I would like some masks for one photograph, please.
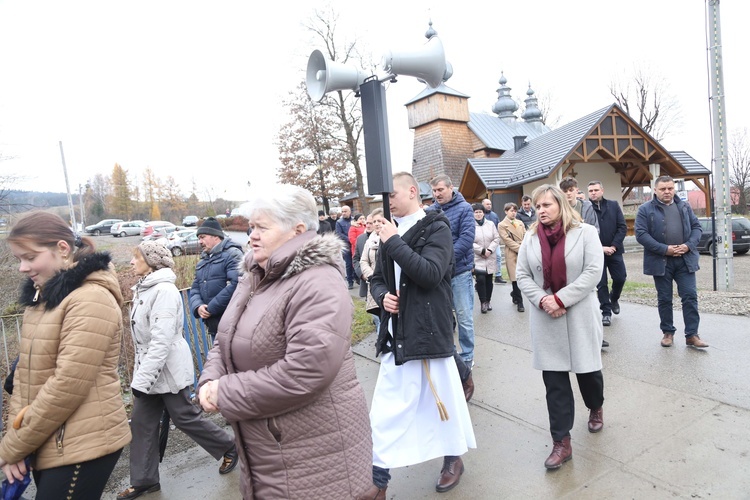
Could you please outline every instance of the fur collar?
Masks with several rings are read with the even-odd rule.
[[[285,279],[289,278],[315,266],[330,265],[339,270],[343,269],[342,251],[345,245],[334,233],[325,233],[319,236],[312,230],[297,236],[277,249],[270,257],[265,272],[252,260],[252,251],[248,252],[242,264],[243,271],[258,273],[266,280]]]
[[[88,276],[94,272],[108,269],[111,259],[109,253],[104,252],[91,254],[80,259],[75,266],[57,273],[44,284],[38,302],[33,300],[37,292],[34,282],[28,278],[23,285],[19,302],[25,306],[35,306],[43,303],[45,310],[51,310],[57,307],[69,294],[82,285]]]

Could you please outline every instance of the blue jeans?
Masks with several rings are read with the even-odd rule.
[[[373,314],[371,314],[375,328],[375,331],[379,333],[381,321],[379,315]]]
[[[474,357],[474,347],[475,339],[473,317],[474,300],[473,279],[471,271],[466,271],[453,277],[451,282],[453,297],[453,305],[456,315],[458,325],[459,343],[461,350],[461,356],[464,361],[470,364]]]
[[[345,262],[346,274],[346,278],[348,285],[353,285],[354,279],[354,273],[352,255],[351,251],[344,250],[343,253],[343,257]]]
[[[673,280],[677,285],[678,294],[681,299],[683,318],[685,325],[685,336],[688,337],[697,334],[700,320],[698,309],[696,278],[695,273],[689,271],[682,257],[666,257],[667,261],[664,276],[653,276],[658,298],[658,309],[661,322],[660,326],[663,333],[674,333],[676,329],[673,323],[673,310],[672,306],[673,292]]]
[[[501,277],[502,275],[502,266],[503,252],[499,246],[496,249],[496,257],[497,271],[495,274],[496,277]]]

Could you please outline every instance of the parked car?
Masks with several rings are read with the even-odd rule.
[[[183,218],[182,225],[188,227],[192,226],[196,226],[199,220],[198,216],[192,215],[188,215]]]
[[[148,221],[142,229],[140,233],[142,237],[150,236],[154,231],[154,230],[159,229],[165,227],[176,227],[173,223],[166,221]]]
[[[193,233],[182,238],[173,240],[167,244],[167,247],[171,252],[173,256],[188,255],[200,254],[202,251],[197,234],[194,231]]]
[[[126,221],[114,224],[111,228],[110,233],[115,237],[133,236],[140,235],[141,229],[145,226],[145,222],[141,220],[133,220],[129,221]]]
[[[110,234],[112,226],[117,223],[123,222],[123,219],[105,219],[95,224],[87,226],[85,228],[85,234],[91,234],[97,236],[101,235],[103,233]]]
[[[185,228],[181,226],[166,226],[157,228],[148,236],[143,237],[143,240],[146,241],[150,240],[157,241],[166,246],[169,237],[173,234],[178,231],[184,230]]]
[[[746,254],[750,249],[750,221],[742,217],[732,217],[732,233],[733,249],[736,254]],[[713,255],[715,252],[714,240],[712,240],[712,218],[704,217],[697,218],[702,225],[703,233],[697,247],[700,253],[709,253]]]

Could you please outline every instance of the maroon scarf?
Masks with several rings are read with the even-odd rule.
[[[549,227],[539,223],[537,227],[537,231],[541,245],[543,274],[544,281],[543,286],[544,289],[550,289],[555,293],[567,285],[567,281],[565,257],[565,234],[561,220],[555,226]]]

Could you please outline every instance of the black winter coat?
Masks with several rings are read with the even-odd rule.
[[[454,355],[451,276],[455,263],[454,258],[452,236],[448,219],[440,212],[428,211],[426,215],[401,237],[393,236],[380,245],[374,273],[371,279],[371,293],[381,309],[381,324],[376,347],[376,356],[383,352],[394,352],[396,366],[411,360],[449,357]],[[395,293],[394,261],[401,267],[399,290],[399,314],[393,317],[394,338],[389,334],[388,325],[392,315],[383,309],[383,298],[386,292]]]

